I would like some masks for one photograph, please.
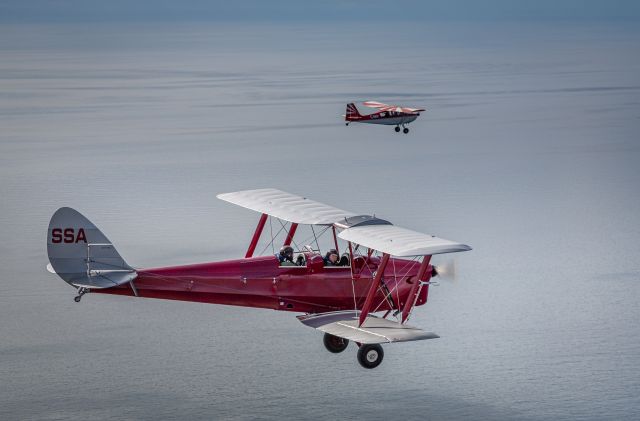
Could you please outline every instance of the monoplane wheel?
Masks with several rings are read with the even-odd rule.
[[[404,128],[403,131],[404,134],[406,134],[410,131],[409,130],[408,128]]]
[[[323,342],[327,350],[332,353],[339,353],[343,351],[347,348],[349,341],[346,339],[335,336],[328,333],[324,334]]]
[[[357,356],[359,362],[361,366],[368,369],[372,369],[378,366],[383,361],[384,353],[382,347],[378,344],[368,344],[360,346]]]
[[[396,126],[395,129],[396,132],[400,132],[400,127],[398,126]]]

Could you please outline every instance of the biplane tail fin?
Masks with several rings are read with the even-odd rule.
[[[64,207],[57,210],[52,217],[49,224],[47,236],[47,250],[49,261],[48,270],[55,273],[68,283],[76,287],[92,289],[107,288],[124,284],[133,280],[137,277],[136,271],[124,261],[108,238],[90,221],[79,212],[69,207]]]
[[[356,107],[354,103],[348,103],[346,107],[346,109],[345,120],[348,121],[362,117],[362,116]]]

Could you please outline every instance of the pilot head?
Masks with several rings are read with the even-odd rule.
[[[294,252],[293,248],[290,246],[283,246],[280,250],[280,258],[283,262],[283,260],[287,260],[293,262],[293,258]]]
[[[337,265],[339,260],[339,256],[337,250],[335,249],[330,249],[326,254],[325,258],[328,264],[335,265]]]

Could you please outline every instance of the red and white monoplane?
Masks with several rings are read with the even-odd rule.
[[[217,198],[260,213],[260,218],[244,258],[217,262],[145,269],[131,267],[125,262],[105,235],[91,222],[76,210],[66,207],[58,209],[51,218],[47,234],[48,270],[58,275],[77,290],[76,303],[88,292],[241,306],[304,313],[297,318],[304,324],[324,332],[324,345],[332,353],[344,352],[350,340],[358,345],[358,360],[364,368],[375,368],[383,359],[383,350],[379,344],[439,338],[436,334],[406,324],[415,306],[425,305],[433,276],[444,275],[444,270],[430,263],[432,255],[470,250],[470,246],[402,228],[374,216],[350,212],[275,189],[270,188],[221,194]],[[272,236],[263,251],[272,251],[262,256],[253,256],[266,225]],[[319,239],[325,234],[331,250],[323,260]],[[306,225],[312,235],[300,239],[298,227]],[[273,253],[281,245],[280,254]]]
[[[368,101],[363,103],[365,106],[378,109],[378,111],[370,114],[362,115],[356,107],[354,103],[347,104],[345,117],[346,125],[352,122],[387,125],[395,125],[395,132],[400,132],[402,126],[403,133],[407,134],[410,130],[405,126],[417,119],[421,112],[426,111],[425,109],[404,107],[394,105],[390,105],[374,101]]]

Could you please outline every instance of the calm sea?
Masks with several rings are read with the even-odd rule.
[[[258,25],[0,25],[0,419],[442,419],[613,420],[640,419],[640,30],[629,25],[488,24],[409,25],[385,28],[364,25],[284,26]],[[50,215],[60,206],[72,206],[85,214],[108,235],[131,265],[142,267],[209,261],[242,256],[258,216],[215,199],[216,193],[272,186],[358,212],[375,214],[399,225],[470,244],[475,250],[456,256],[459,278],[431,290],[429,303],[414,313],[412,323],[441,335],[437,340],[385,346],[385,363],[371,371],[357,365],[354,346],[337,356],[324,351],[321,334],[303,326],[290,313],[189,303],[89,295],[75,305],[74,290],[46,271],[46,231]],[[340,118],[347,102],[373,100],[428,108],[404,136],[390,127],[344,125]]]

